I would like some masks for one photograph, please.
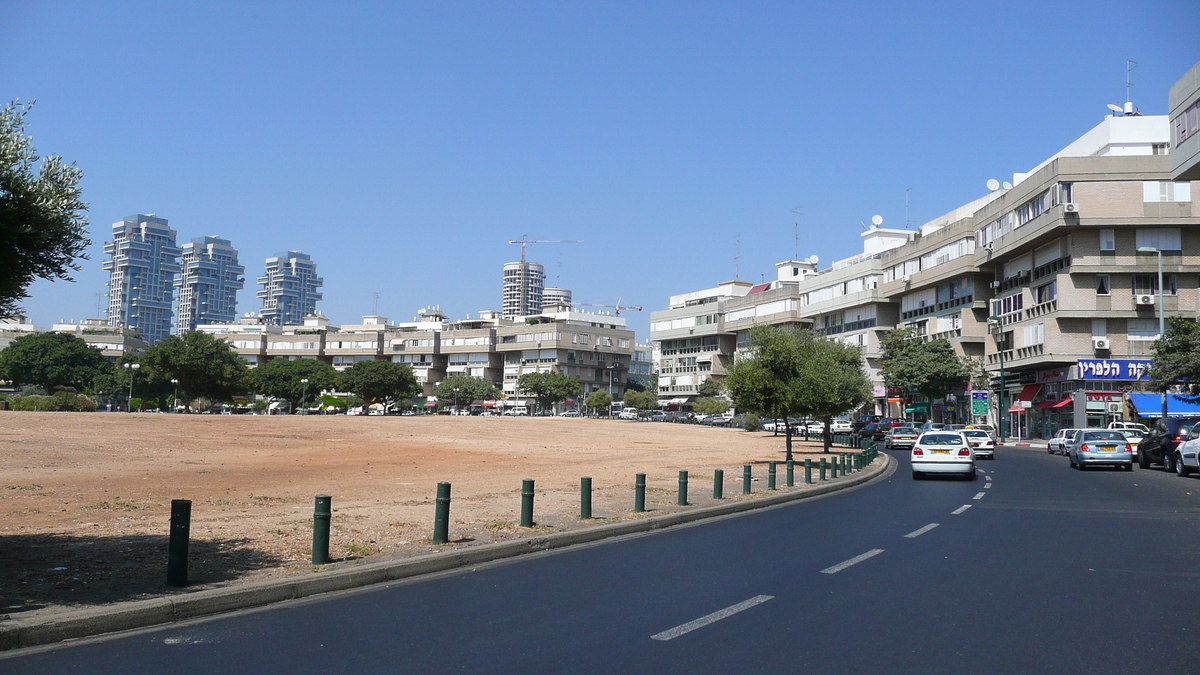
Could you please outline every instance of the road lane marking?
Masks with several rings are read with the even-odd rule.
[[[964,512],[972,506],[968,504],[969,505],[964,505],[954,511],[950,512],[954,515],[958,515]]]
[[[662,641],[666,641],[685,634],[770,600],[775,596],[759,595],[750,599],[663,632],[653,635],[651,639]]]
[[[978,492],[973,498],[974,500],[978,500],[985,496],[986,493],[982,492]]]
[[[939,523],[931,523],[919,529],[904,535],[907,538],[915,538],[939,526]]]
[[[884,552],[884,549],[873,549],[865,553],[823,570],[819,573],[826,574],[834,574],[847,568]]]
[[[989,488],[993,485],[989,482],[984,485],[984,489],[991,489]]]

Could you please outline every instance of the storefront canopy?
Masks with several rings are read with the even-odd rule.
[[[1034,409],[1059,409],[1072,404],[1072,399],[1068,398],[1055,401],[1045,401],[1034,405]]]
[[[913,413],[915,412],[928,413],[930,408],[930,402],[916,402],[908,405],[905,409],[905,413]]]
[[[1129,397],[1140,418],[1161,418],[1162,412],[1161,394],[1145,393],[1129,393]],[[1185,401],[1177,395],[1168,395],[1168,417],[1200,417],[1200,403],[1193,403]]]
[[[1031,384],[1024,386],[1017,398],[1013,402],[1008,412],[1017,413],[1024,413],[1027,408],[1033,406],[1026,406],[1023,402],[1029,402],[1035,397],[1040,390],[1042,385],[1038,384]]]

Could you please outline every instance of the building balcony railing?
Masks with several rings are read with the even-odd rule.
[[[934,333],[926,336],[926,340],[929,341],[944,339],[948,340],[960,337],[962,336],[962,329],[960,328]]]
[[[1042,316],[1057,310],[1057,298],[1031,307],[1025,310],[1024,317],[1027,320]]]
[[[1045,352],[1045,345],[1043,344],[1029,346],[1016,349],[1016,358],[1017,360],[1029,358],[1041,355]]]

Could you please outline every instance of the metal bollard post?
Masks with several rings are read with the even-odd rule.
[[[329,547],[331,516],[331,495],[317,495],[315,499],[314,512],[312,559],[312,564],[326,564],[330,562]]]
[[[810,440],[809,437],[809,433],[806,425],[804,432],[804,441],[807,442]]]
[[[751,465],[744,465],[743,470],[743,487],[742,494],[750,494],[751,492],[752,469]]]
[[[714,471],[713,494],[713,499],[723,499],[723,469],[717,469]]]
[[[788,487],[794,487],[794,460],[787,460],[786,465],[786,479]]]
[[[521,513],[520,526],[529,528],[534,526],[533,512],[534,500],[534,491],[535,481],[532,479],[523,479],[521,497]]]
[[[586,476],[581,478],[581,496],[580,519],[592,519],[592,481],[591,477]]]
[[[634,512],[645,512],[646,475],[643,473],[637,473],[635,479],[635,497]]]
[[[169,586],[180,587],[187,585],[188,573],[188,553],[190,533],[191,500],[171,500],[171,507],[168,554],[167,581]]]
[[[777,467],[776,462],[770,462],[768,468],[768,490],[775,490],[776,488]]]
[[[831,467],[830,475],[831,479],[835,479],[838,477],[839,461],[837,457],[830,457],[831,461],[830,463]]]
[[[447,482],[438,482],[437,487],[433,541],[434,544],[448,543],[448,529],[451,498],[451,484]]]
[[[825,457],[822,457],[820,463],[819,478],[822,482],[826,480],[827,463]]]
[[[689,503],[687,501],[688,479],[688,471],[684,470],[679,471],[678,486],[679,487],[677,504],[681,506],[685,506]]]

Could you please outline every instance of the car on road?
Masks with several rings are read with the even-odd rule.
[[[858,433],[861,438],[870,438],[878,442],[883,441],[893,426],[904,426],[900,424],[893,425],[891,422],[882,421],[884,422],[875,422],[865,425]]]
[[[810,422],[804,427],[809,435],[820,435],[824,433],[825,427],[825,423],[818,421]]]
[[[978,459],[995,459],[995,441],[986,431],[975,429],[965,429],[961,431],[970,443],[973,451]]]
[[[618,419],[623,420],[638,420],[639,412],[637,408],[627,407],[622,409],[618,415]]]
[[[852,423],[848,420],[832,420],[831,427],[833,433],[849,433],[852,431],[853,427]]]
[[[1178,444],[1174,451],[1171,464],[1176,474],[1184,478],[1195,472],[1200,471],[1200,423],[1197,423],[1190,429],[1186,440]]]
[[[1142,432],[1143,437],[1149,432],[1149,428],[1146,425],[1138,423],[1122,421],[1109,422],[1108,429],[1127,430],[1134,430]]]
[[[908,426],[892,427],[884,438],[883,442],[885,451],[900,448],[911,449],[921,434],[915,427]]]
[[[1145,436],[1145,433],[1137,429],[1127,428],[1118,428],[1117,430],[1125,436],[1132,447],[1135,457],[1140,443]]]
[[[959,431],[939,431],[922,432],[910,453],[913,479],[921,479],[930,474],[939,474],[960,475],[969,480],[974,480],[976,476],[975,455],[965,435]]]
[[[560,413],[559,417],[570,417],[574,418],[583,417],[582,413],[578,410],[567,410]]]
[[[921,432],[933,431],[942,430],[946,429],[947,425],[942,423],[938,423],[926,422],[918,427]]]
[[[1191,430],[1200,422],[1200,417],[1183,418],[1158,419],[1150,431],[1139,443],[1136,450],[1136,459],[1140,468],[1150,468],[1152,464],[1161,464],[1166,471],[1175,471],[1173,460],[1177,446],[1189,440]]]
[[[1133,461],[1133,450],[1125,437],[1119,430],[1099,429],[1081,429],[1067,444],[1067,453],[1070,467],[1081,470],[1087,466],[1101,465],[1116,466],[1127,471],[1132,471]]]
[[[1073,428],[1068,428],[1064,429],[1060,429],[1048,440],[1047,447],[1048,454],[1066,454],[1066,445],[1078,430]]]

